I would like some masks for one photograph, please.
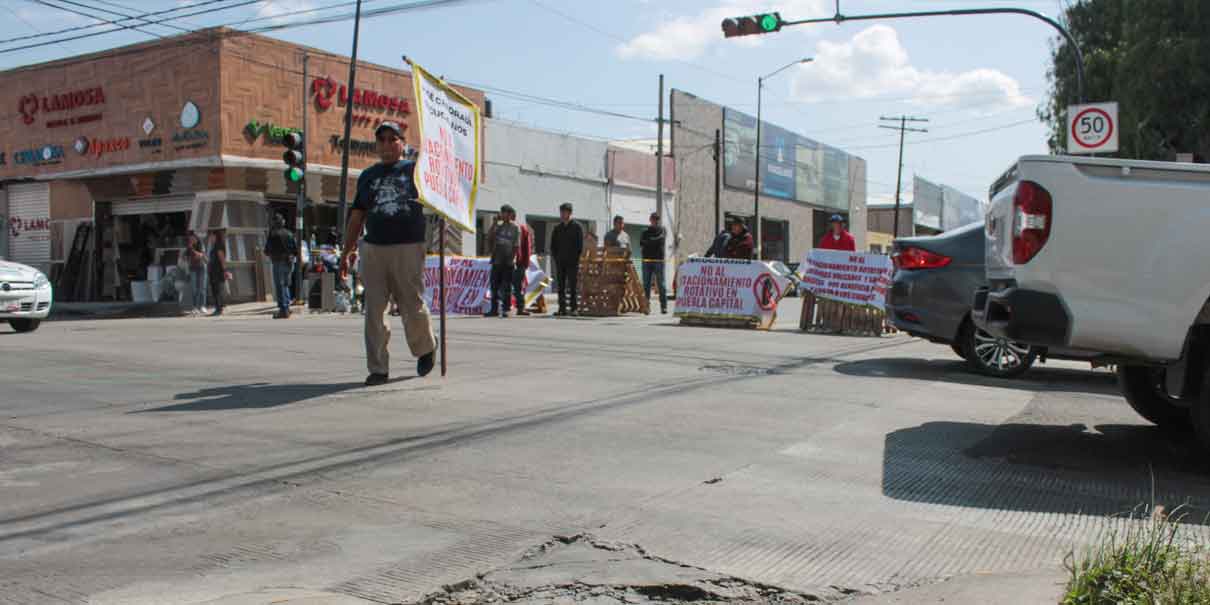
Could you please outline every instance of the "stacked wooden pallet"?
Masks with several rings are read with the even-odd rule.
[[[870,336],[879,336],[896,331],[887,319],[884,312],[870,307],[864,307],[818,298],[811,293],[803,291],[802,296],[803,301],[800,319],[800,330]]]
[[[625,313],[640,312],[650,314],[650,301],[644,294],[636,271],[630,257],[630,249],[610,247],[605,248],[589,248],[580,259],[578,279],[579,297],[579,310],[582,315],[597,316],[615,316]]]

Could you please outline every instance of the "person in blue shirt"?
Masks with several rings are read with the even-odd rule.
[[[389,350],[390,328],[385,317],[389,298],[393,298],[399,309],[410,351],[417,359],[417,375],[424,377],[433,370],[436,345],[429,310],[425,302],[423,277],[426,254],[426,221],[413,179],[415,160],[403,159],[405,145],[402,130],[397,123],[388,121],[379,125],[375,132],[380,162],[363,171],[358,179],[355,200],[349,216],[344,240],[347,244],[341,257],[341,275],[347,275],[350,264],[360,248],[361,268],[360,277],[365,289],[365,342],[369,374],[364,382],[369,387],[389,382]],[[362,230],[366,233],[359,247]]]

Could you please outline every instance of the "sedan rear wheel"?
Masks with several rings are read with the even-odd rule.
[[[974,370],[988,376],[1002,378],[1013,378],[1019,376],[1028,370],[1036,360],[1037,352],[1033,347],[993,336],[982,330],[972,326],[966,330],[965,347],[967,364]]]

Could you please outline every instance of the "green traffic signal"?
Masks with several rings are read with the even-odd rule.
[[[779,30],[780,20],[775,14],[764,14],[760,20],[760,27],[766,32],[771,32]]]
[[[288,181],[297,183],[303,179],[304,175],[303,170],[298,167],[290,167],[285,171],[285,175]]]

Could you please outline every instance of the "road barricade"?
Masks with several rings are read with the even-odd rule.
[[[616,316],[626,313],[650,314],[650,302],[643,290],[627,247],[588,248],[580,258],[578,277],[578,310],[582,316]]]
[[[799,325],[801,330],[873,336],[878,336],[893,331],[885,315],[885,301],[892,271],[891,259],[882,254],[813,249],[808,252],[799,268],[801,273],[800,293],[803,302]]]
[[[763,329],[770,329],[775,320],[777,306],[790,282],[765,262],[752,260],[691,257],[677,268],[676,295],[674,314],[680,318],[682,324]]]

